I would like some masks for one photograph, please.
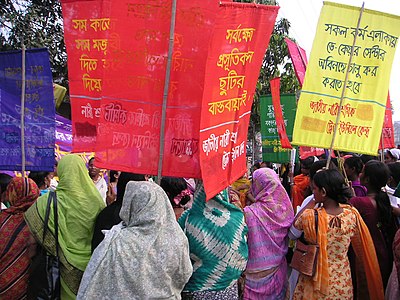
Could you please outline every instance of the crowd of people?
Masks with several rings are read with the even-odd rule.
[[[400,192],[396,189],[400,181],[400,151],[386,150],[384,161],[352,154],[327,162],[324,158],[309,157],[300,161],[298,174],[292,174],[287,167],[276,171],[271,163],[258,164],[230,186],[207,201],[202,181],[185,178],[162,177],[159,185],[146,175],[115,171],[108,171],[108,181],[94,164],[95,158],[90,159],[88,165],[77,155],[72,154],[62,157],[56,164],[54,172],[31,172],[28,177],[0,174],[2,208],[0,214],[0,299],[27,299],[32,260],[40,247],[60,258],[61,299],[244,299],[248,300],[273,299],[400,299]],[[319,246],[314,275],[309,276],[291,267],[292,252],[298,239]],[[44,223],[49,197],[56,194],[58,210],[57,220],[51,213],[47,225],[50,233],[43,238]],[[55,223],[58,219],[58,249],[55,236]]]

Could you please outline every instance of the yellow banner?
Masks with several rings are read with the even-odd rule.
[[[333,149],[361,153],[376,155],[381,135],[387,97],[392,64],[400,32],[400,17],[375,11],[365,9],[362,14],[351,63],[350,56],[361,8],[328,2],[324,2],[320,16],[301,95],[299,100],[293,136],[292,144],[323,148],[330,148],[341,96],[344,88],[344,98]],[[349,71],[348,81],[345,87],[345,78],[347,70]]]

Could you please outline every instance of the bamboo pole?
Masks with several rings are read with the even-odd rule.
[[[350,65],[351,65],[354,53],[355,44],[357,39],[361,21],[362,16],[364,9],[364,1],[363,3],[360,12],[356,29],[354,37],[352,46],[349,60],[346,72],[345,79],[341,95],[338,111],[335,122],[334,129],[328,156],[326,166],[326,168],[328,168],[331,160],[332,151],[334,146],[335,139],[336,137],[338,124],[340,120],[340,116],[344,99],[344,96],[347,84],[350,71]]]
[[[158,164],[157,181],[160,185],[162,171],[164,154],[165,132],[165,127],[166,115],[167,103],[169,91],[170,76],[171,70],[172,58],[174,42],[174,34],[175,28],[177,0],[172,1],[170,30],[168,54],[166,72],[164,88],[162,108],[162,113],[160,129],[160,141],[159,152],[160,152]]]
[[[26,165],[25,156],[25,121],[24,123],[25,115],[25,98],[26,76],[26,55],[25,46],[23,42],[22,43],[22,76],[21,97],[21,122],[20,120],[21,126],[21,172],[24,177],[25,175],[25,163]]]
[[[381,142],[381,146],[380,161],[383,162],[384,162],[384,143],[383,132],[383,128],[382,130],[381,137],[380,144]]]

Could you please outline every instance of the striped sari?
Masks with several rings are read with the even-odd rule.
[[[286,294],[287,284],[287,265],[285,256],[288,250],[288,232],[294,218],[294,212],[289,198],[286,191],[280,182],[278,175],[272,169],[266,168],[260,168],[253,173],[253,180],[251,188],[251,192],[256,201],[252,204],[244,208],[245,216],[249,231],[248,235],[249,257],[246,269],[246,279],[244,299],[256,300],[259,299],[284,299]]]
[[[0,216],[0,299],[4,300],[9,299],[25,299],[27,295],[28,277],[29,277],[28,270],[31,262],[30,253],[30,234],[29,229],[24,220],[23,214],[36,200],[40,193],[39,189],[32,179],[19,177],[12,179],[6,190],[6,198],[11,204],[10,208],[1,211]]]

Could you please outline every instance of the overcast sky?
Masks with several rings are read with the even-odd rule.
[[[290,35],[295,38],[299,45],[306,50],[308,58],[310,54],[314,38],[319,15],[323,4],[323,0],[280,0],[279,3],[280,8],[279,17],[283,17],[289,20],[291,24],[291,28]],[[400,53],[399,40],[398,42],[395,57],[393,62],[390,85],[390,93],[392,104],[394,109],[394,113],[393,117],[395,121],[400,121]],[[400,16],[400,0],[334,0],[333,2],[346,4],[361,7],[363,2],[365,2],[365,8],[389,13]]]

